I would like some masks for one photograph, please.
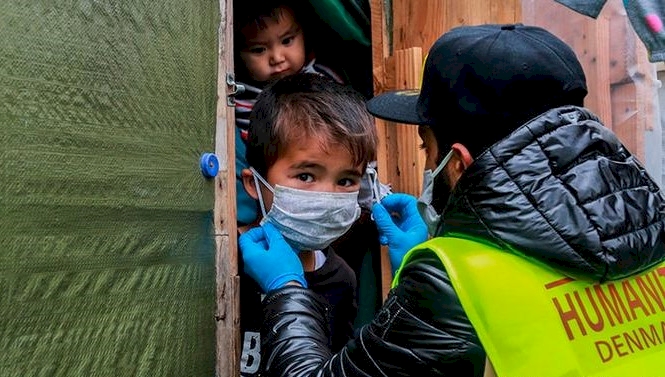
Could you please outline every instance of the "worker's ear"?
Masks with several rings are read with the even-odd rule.
[[[455,186],[457,182],[465,171],[471,164],[473,160],[469,151],[464,145],[459,143],[454,143],[451,147],[453,154],[451,158],[446,167],[446,169],[451,187]]]
[[[472,156],[468,149],[464,145],[460,143],[454,143],[451,148],[453,151],[453,158],[451,159],[453,163],[453,168],[455,172],[460,174],[464,172],[474,161]]]
[[[242,182],[243,180],[243,185],[249,196],[258,201],[258,195],[252,171],[249,169],[243,169],[241,172]]]

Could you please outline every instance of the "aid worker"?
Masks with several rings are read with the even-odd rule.
[[[390,249],[392,262],[399,265],[391,292],[375,319],[339,352],[332,354],[327,343],[327,308],[316,294],[292,281],[269,292],[264,301],[263,349],[266,374],[273,376],[479,376],[495,372],[499,376],[661,376],[665,349],[665,202],[662,192],[640,163],[596,116],[582,106],[587,92],[584,72],[571,48],[543,28],[519,25],[464,26],[452,29],[438,39],[427,54],[421,91],[384,93],[368,101],[368,110],[377,117],[417,126],[427,155],[423,194],[418,200],[403,194],[388,195],[389,211],[401,214],[393,223],[384,205],[374,204],[374,218]],[[301,270],[276,265],[262,266],[264,253],[275,253],[286,260],[297,257],[283,240],[271,239],[269,244],[241,237],[240,246],[246,266],[251,263],[257,282],[276,274],[302,274]],[[425,226],[436,236],[426,241],[422,231]]]

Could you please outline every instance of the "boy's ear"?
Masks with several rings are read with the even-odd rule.
[[[258,201],[258,194],[256,190],[256,187],[252,171],[249,169],[242,169],[241,173],[243,185],[249,196]]]

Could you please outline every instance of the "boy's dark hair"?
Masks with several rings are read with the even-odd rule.
[[[311,73],[299,73],[281,79],[268,86],[259,96],[249,117],[248,144],[246,155],[248,163],[262,175],[273,165],[286,149],[308,137],[319,137],[321,142],[319,146],[324,150],[333,144],[340,144],[348,150],[355,164],[365,167],[367,163],[376,159],[377,137],[373,117],[367,112],[364,99],[356,90],[349,86],[341,84],[325,76]]]

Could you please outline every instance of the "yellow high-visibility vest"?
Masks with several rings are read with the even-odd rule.
[[[440,236],[415,247],[405,256],[403,264],[421,252],[436,253],[443,263],[459,299],[482,344],[498,376],[604,376],[665,376],[665,263],[626,279],[599,284],[581,281],[566,277],[548,267],[495,247],[471,240]],[[393,287],[399,283],[399,270],[393,282]]]

